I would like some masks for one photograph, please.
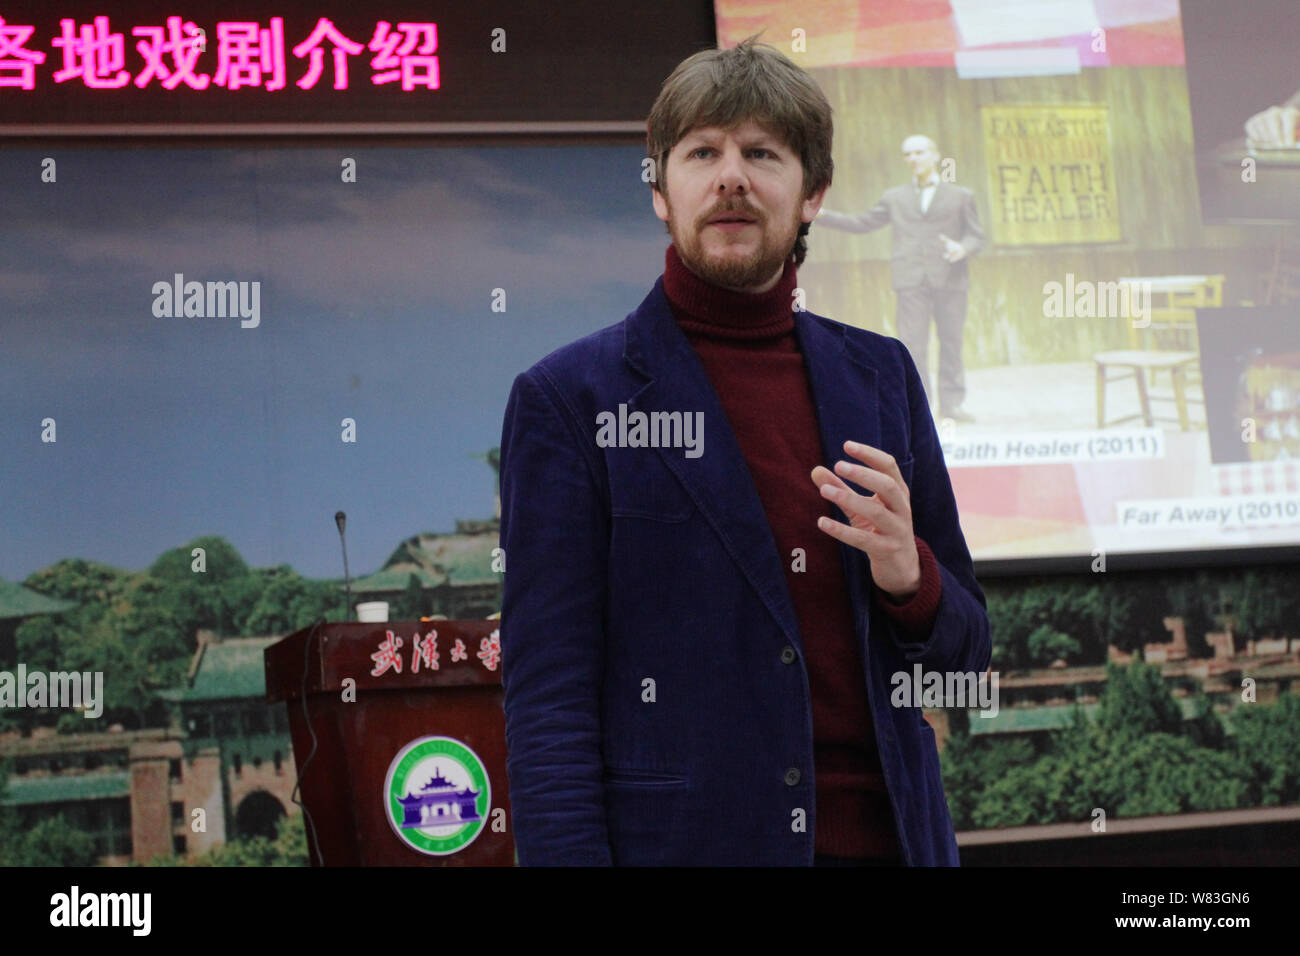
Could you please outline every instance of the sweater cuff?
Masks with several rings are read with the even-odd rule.
[[[903,604],[894,603],[884,591],[876,587],[877,603],[897,625],[919,638],[929,636],[936,618],[942,590],[942,581],[937,561],[928,545],[918,536],[914,536],[921,568],[921,582],[918,592]]]

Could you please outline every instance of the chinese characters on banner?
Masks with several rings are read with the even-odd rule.
[[[384,638],[378,645],[376,652],[369,655],[375,663],[369,674],[373,677],[379,677],[391,670],[398,674],[402,673],[404,660],[400,652],[405,642],[388,629]],[[413,675],[421,670],[440,671],[440,655],[438,651],[438,635],[436,629],[432,629],[422,637],[418,632],[413,636],[410,671]],[[495,671],[501,662],[500,630],[496,628],[489,636],[481,639],[476,657],[488,671]],[[457,638],[449,651],[452,662],[468,660],[468,651],[463,641]]]
[[[370,83],[376,85],[399,83],[403,91],[440,88],[436,23],[377,22],[368,42],[346,36],[328,19],[321,17],[308,35],[287,49],[283,17],[270,17],[266,25],[251,21],[217,22],[213,40],[194,23],[177,16],[167,16],[166,26],[142,25],[129,28],[141,66],[134,74],[127,67],[127,33],[112,30],[107,16],[96,16],[89,24],[61,18],[61,35],[50,39],[51,54],[62,65],[50,72],[54,83],[80,82],[89,89],[118,89],[131,84],[142,89],[153,83],[172,91],[182,83],[192,90],[256,88],[273,91],[285,88],[290,70],[285,50],[295,58],[295,84],[303,90],[315,89],[328,69],[333,90],[349,89],[351,60],[369,52]],[[37,66],[47,63],[47,53],[30,47],[35,27],[9,24],[0,15],[0,97],[8,87],[30,91],[37,89]],[[196,72],[201,57],[216,69],[213,75]]]

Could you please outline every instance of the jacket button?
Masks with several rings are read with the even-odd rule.
[[[791,645],[787,645],[782,649],[780,657],[782,662],[786,664],[791,664],[796,660],[797,656],[795,649]]]
[[[798,784],[801,778],[801,772],[796,768],[790,768],[785,773],[784,780],[787,785],[794,786]]]

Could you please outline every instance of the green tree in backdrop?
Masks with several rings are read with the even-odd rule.
[[[103,672],[104,676],[104,713],[94,726],[76,714],[23,710],[12,720],[23,728],[57,722],[61,730],[92,731],[117,722],[131,729],[166,724],[166,709],[157,692],[181,685],[193,654],[198,630],[205,628],[223,636],[291,632],[340,610],[336,581],[309,581],[287,566],[250,570],[234,548],[221,537],[204,536],[162,554],[146,572],[133,573],[78,559],[65,559],[29,576],[24,585],[49,596],[77,601],[79,606],[65,614],[34,616],[22,622],[16,632],[19,658],[30,670]]]
[[[161,866],[309,866],[308,848],[303,817],[300,813],[281,817],[277,827],[277,837],[273,840],[258,836],[234,841],[215,847],[203,854],[187,857],[171,854],[153,858],[147,865],[152,867]]]
[[[1050,734],[1041,754],[1026,738],[988,739],[959,730],[950,737],[941,759],[955,827],[978,828],[1090,821],[1097,807],[1113,818],[1217,810],[1300,800],[1300,699],[1286,693],[1274,705],[1245,705],[1232,714],[1236,739],[1224,736],[1222,724],[1201,695],[1188,721],[1157,668],[1136,659],[1125,667],[1109,664],[1095,722],[1076,704],[1070,726]]]

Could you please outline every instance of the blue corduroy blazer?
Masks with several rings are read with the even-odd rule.
[[[512,828],[521,865],[811,865],[816,823],[812,714],[804,648],[779,553],[750,472],[704,367],[670,311],[660,277],[639,307],[625,319],[547,355],[515,379],[506,407],[500,450],[501,542],[505,555],[501,640]],[[804,312],[795,312],[795,331],[806,363],[827,467],[844,456],[845,440],[867,443],[893,454],[909,487],[915,532],[929,544],[940,566],[943,592],[932,632],[924,642],[911,641],[872,601],[873,584],[866,554],[842,544],[844,584],[850,595],[878,744],[905,864],[958,865],[958,852],[943,789],[934,734],[918,707],[891,707],[891,675],[899,671],[985,672],[992,652],[985,599],[974,573],[934,424],[916,368],[900,341]],[[703,453],[691,458],[683,447],[602,447],[597,416],[620,410],[703,413]]]

